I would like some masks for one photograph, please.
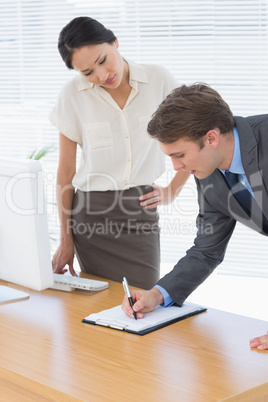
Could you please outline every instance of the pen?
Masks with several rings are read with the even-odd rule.
[[[131,293],[129,287],[128,282],[126,278],[127,277],[123,277],[123,282],[122,280],[123,287],[127,297],[128,297],[128,298],[130,305],[132,308],[133,309],[133,305],[134,305],[131,295]],[[133,310],[133,314],[136,321],[137,319],[136,312]]]

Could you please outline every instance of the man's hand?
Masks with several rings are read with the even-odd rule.
[[[131,293],[134,304],[133,309],[130,306],[128,298],[125,296],[122,304],[122,308],[126,315],[133,318],[133,310],[137,313],[137,318],[143,318],[144,313],[152,311],[155,307],[163,302],[163,297],[161,293],[157,288],[153,288],[152,290],[146,291],[131,290]]]
[[[250,347],[253,348],[257,348],[259,350],[268,350],[268,330],[267,332],[267,336],[266,334],[262,336],[254,338],[251,340],[250,341]]]

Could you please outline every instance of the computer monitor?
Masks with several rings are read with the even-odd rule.
[[[27,159],[23,160],[8,160],[0,159],[0,279],[40,291],[53,285],[53,279],[46,208],[42,167],[40,161]]]

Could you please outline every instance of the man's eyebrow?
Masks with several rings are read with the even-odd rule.
[[[94,63],[95,65],[100,58],[101,56],[101,54],[100,54],[95,61]],[[91,69],[87,68],[89,69],[81,70],[81,72],[83,72],[83,73],[88,71]]]
[[[183,155],[183,152],[176,152],[169,154],[170,155],[167,155],[171,157],[177,155],[175,156]]]

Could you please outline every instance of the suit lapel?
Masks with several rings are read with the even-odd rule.
[[[217,169],[207,178],[199,181],[204,195],[211,205],[216,209],[258,232],[262,232],[262,210],[268,220],[268,198],[266,190],[266,187],[259,169],[258,152],[258,145],[252,129],[248,121],[244,118],[240,117],[236,117],[235,119],[240,141],[241,157],[244,170],[254,194],[256,201],[253,205],[251,216],[251,219],[249,217],[232,194],[221,172]],[[202,210],[202,205],[199,206]]]
[[[240,146],[242,162],[244,170],[253,192],[257,203],[268,220],[268,203],[267,196],[266,187],[261,174],[259,170],[258,149],[258,145],[255,137],[251,127],[247,120],[241,117],[236,117],[235,119],[240,141]]]
[[[204,195],[211,205],[213,205],[218,209],[225,214],[229,215],[235,219],[237,219],[238,214],[241,219],[248,219],[248,217],[244,210],[232,194],[224,178],[222,173],[217,169],[212,173],[212,175],[205,179],[199,181]]]
[[[208,179],[199,180],[203,193],[206,199],[209,200],[209,203],[224,214],[229,216],[245,225],[254,230],[260,232],[262,231],[262,214],[260,214],[260,210],[258,207],[253,209],[251,219],[247,214],[233,195],[228,186],[221,172],[217,168],[210,177],[206,178]],[[199,206],[202,212],[202,205]]]

